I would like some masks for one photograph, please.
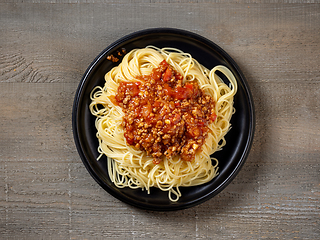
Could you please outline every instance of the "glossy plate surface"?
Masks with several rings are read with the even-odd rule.
[[[80,83],[75,96],[72,118],[75,143],[80,156],[86,168],[99,185],[112,195],[125,203],[144,209],[159,211],[164,211],[184,209],[197,205],[213,197],[226,187],[234,178],[244,163],[250,150],[253,138],[255,123],[253,102],[248,85],[244,77],[239,68],[229,55],[218,46],[209,40],[198,35],[187,31],[176,29],[149,29],[133,33],[124,37],[112,44],[100,53],[87,70]],[[173,47],[189,53],[200,63],[209,69],[217,65],[224,65],[232,71],[238,82],[238,93],[235,95],[234,104],[236,111],[231,120],[232,128],[226,136],[227,145],[220,151],[213,155],[219,160],[219,175],[209,183],[200,186],[180,188],[182,195],[178,202],[174,203],[170,202],[167,193],[153,187],[150,195],[140,189],[134,190],[127,188],[118,189],[110,180],[107,173],[106,158],[103,158],[97,161],[98,154],[97,149],[98,145],[98,141],[96,137],[95,118],[89,111],[90,98],[89,96],[92,89],[97,85],[104,86],[104,75],[113,67],[120,63],[121,59],[116,63],[107,60],[107,56],[112,54],[116,56],[117,51],[125,48],[127,52],[135,48],[143,48],[149,45],[153,45],[160,48],[165,47]]]

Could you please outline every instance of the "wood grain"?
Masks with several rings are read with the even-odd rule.
[[[138,1],[50,1],[39,3],[35,1],[2,1],[0,7],[0,231],[1,239],[182,239],[318,239],[320,234],[320,163],[320,109],[320,5],[315,1],[218,1]],[[251,152],[246,163],[234,181],[216,197],[198,206],[186,210],[174,212],[155,212],[136,209],[117,200],[104,191],[91,177],[80,160],[73,141],[71,122],[71,114],[74,95],[82,75],[93,59],[108,45],[119,38],[134,31],[153,27],[171,27],[184,29],[198,33],[218,44],[232,56],[245,74],[251,89],[256,109],[256,132]]]

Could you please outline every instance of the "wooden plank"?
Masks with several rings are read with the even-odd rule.
[[[57,81],[71,81],[79,78],[89,64],[100,51],[117,39],[136,30],[141,30],[140,25],[127,27],[127,20],[117,19],[117,16],[122,14],[134,20],[130,22],[140,22],[149,17],[148,13],[156,7],[160,9],[159,14],[167,9],[167,5],[133,5],[126,8],[119,8],[115,5],[69,5],[54,5],[51,9],[49,4],[21,4],[14,7],[7,4],[2,4],[1,20],[6,27],[1,33],[2,51],[1,57],[3,66],[1,66],[2,81],[48,82]],[[163,23],[159,25],[158,20],[150,20],[144,28],[166,26],[184,28],[184,24],[192,31],[199,33],[220,45],[236,60],[246,73],[246,68],[250,68],[251,80],[276,81],[282,81],[319,80],[317,73],[319,51],[318,44],[320,40],[319,28],[317,24],[320,20],[318,13],[320,8],[319,4],[293,5],[269,4],[244,6],[239,4],[215,5],[200,5],[186,4],[184,9],[180,9],[179,4],[172,4],[167,16],[163,17],[159,15],[153,19],[161,19]],[[168,16],[175,14],[183,17],[178,22]],[[137,16],[131,13],[137,11]],[[52,19],[58,19],[53,24]],[[188,15],[183,14],[187,9]],[[13,14],[8,14],[11,9]]]

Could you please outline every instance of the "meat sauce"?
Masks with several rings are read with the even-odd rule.
[[[183,77],[177,72],[163,59],[158,68],[154,68],[151,74],[137,77],[142,82],[120,82],[116,95],[113,100],[117,104],[121,106],[125,115],[123,119],[124,135],[128,144],[147,152],[147,155],[152,156],[154,164],[158,164],[165,156],[169,158],[179,154],[184,161],[192,161],[197,151],[200,151],[208,133],[208,125],[216,119],[216,115],[214,111],[214,102],[212,98],[201,90],[196,81],[183,83]]]

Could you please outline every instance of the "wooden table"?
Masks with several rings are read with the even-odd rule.
[[[320,233],[320,119],[320,3],[316,0],[303,4],[301,0],[283,1],[247,1],[239,0],[221,1],[167,1],[155,0],[148,3],[141,1],[83,0],[41,1],[3,1],[0,5],[0,239],[232,239],[319,239]],[[81,161],[74,144],[71,119],[72,106],[76,89],[88,65],[107,46],[122,36],[135,31],[154,27],[170,27],[188,30],[199,34],[215,42],[231,55],[239,65],[247,79],[252,92],[256,109],[256,130],[251,152],[243,168],[231,184],[218,195],[205,203],[185,210],[172,212],[156,212],[141,210],[127,205],[108,194],[93,180]]]

